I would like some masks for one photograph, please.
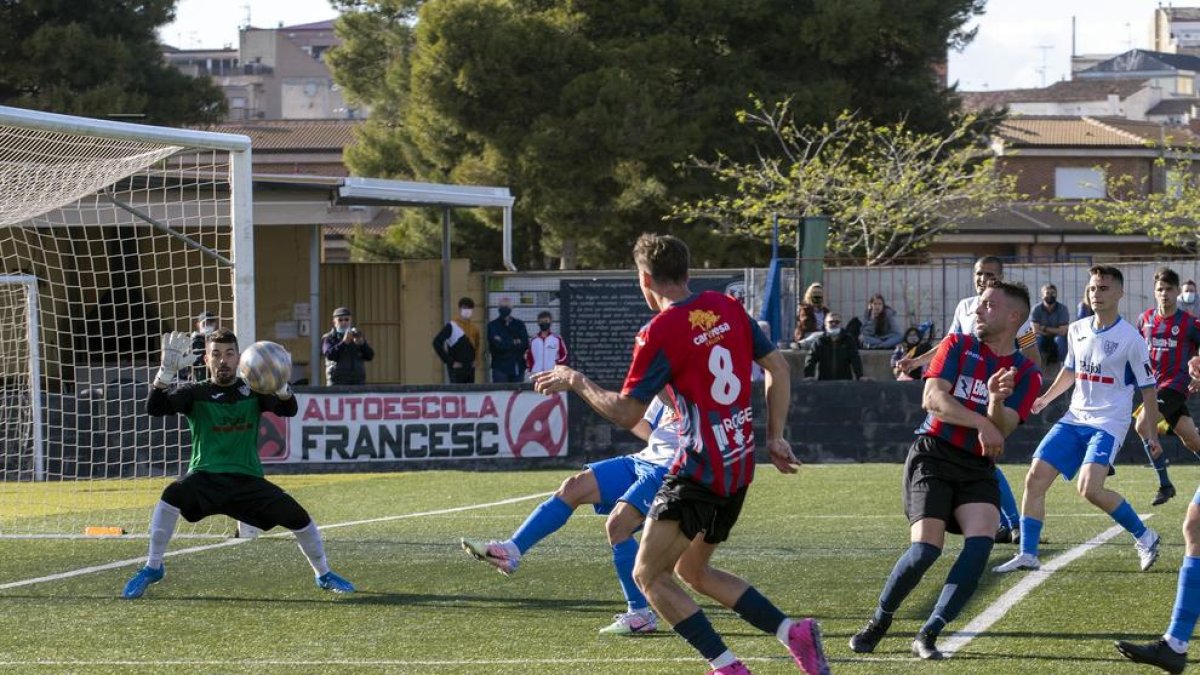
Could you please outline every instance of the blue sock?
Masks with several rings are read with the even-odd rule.
[[[1179,574],[1177,586],[1177,595],[1167,635],[1184,643],[1190,642],[1200,611],[1200,558],[1196,557],[1185,556]]]
[[[637,540],[630,538],[612,546],[612,558],[617,577],[630,611],[641,610],[648,607],[648,601],[638,587],[633,577],[633,569],[639,546]]]
[[[775,634],[787,616],[752,586],[750,585],[734,605],[733,610],[744,620],[760,630],[769,634]]]
[[[1020,550],[1022,554],[1026,554],[1037,556],[1038,552],[1041,534],[1043,526],[1043,521],[1027,516],[1022,516],[1020,520],[1021,537],[1020,542]]]
[[[874,618],[878,621],[890,622],[891,616],[910,592],[915,588],[925,573],[940,556],[941,549],[930,544],[918,542],[911,544],[909,549],[898,559],[885,584],[881,594]]]
[[[552,496],[536,507],[512,536],[512,540],[522,554],[531,548],[544,538],[561,528],[568,521],[574,510],[556,495]]]
[[[1149,445],[1143,444],[1145,453],[1151,464],[1155,469],[1159,479],[1160,487],[1171,485],[1167,469],[1168,464],[1165,452],[1161,453],[1157,458],[1153,457]]]
[[[1020,513],[1012,490],[1004,474],[997,465],[994,472],[998,482],[1000,491],[1000,502],[1001,524],[1011,529],[1019,525]]]
[[[702,610],[698,610],[697,612],[674,625],[674,630],[698,651],[706,661],[712,661],[727,651],[727,647],[720,636],[716,632]]]
[[[936,637],[948,623],[957,617],[974,592],[985,569],[994,544],[994,537],[988,536],[966,537],[963,548],[949,572],[946,582],[930,617],[920,631]]]
[[[1145,532],[1147,528],[1128,501],[1122,500],[1121,504],[1110,514],[1110,517],[1128,531],[1136,538],[1140,538]]]

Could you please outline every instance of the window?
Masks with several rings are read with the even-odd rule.
[[[1071,167],[1056,167],[1055,172],[1055,197],[1063,199],[1102,199],[1106,197],[1105,177],[1104,170],[1097,168]]]

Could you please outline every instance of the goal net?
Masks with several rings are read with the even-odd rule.
[[[246,137],[100,121],[0,107],[0,302],[0,536],[74,536],[95,528],[145,534],[151,509],[166,483],[186,472],[191,441],[184,417],[149,418],[143,404],[159,360],[161,334],[168,331],[193,331],[197,314],[212,312],[246,344],[254,340],[249,158],[249,141]],[[180,529],[181,535],[228,534],[232,521],[216,519]]]

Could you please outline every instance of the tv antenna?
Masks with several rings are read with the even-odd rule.
[[[1046,78],[1048,70],[1048,52],[1054,49],[1054,45],[1048,44],[1036,45],[1036,48],[1041,51],[1041,66],[1036,69],[1041,78],[1041,85],[1044,89],[1046,85]]]

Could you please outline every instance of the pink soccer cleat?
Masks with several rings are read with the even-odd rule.
[[[796,663],[802,671],[808,675],[830,675],[830,669],[823,650],[820,628],[818,623],[810,617],[793,623],[789,630],[788,637],[788,648]]]
[[[740,661],[735,661],[733,664],[709,671],[708,675],[751,675],[751,671]]]
[[[501,542],[495,541],[468,540],[464,538],[461,542],[462,548],[476,559],[493,565],[503,574],[508,576],[514,573],[517,569],[520,557],[519,553],[514,555]]]

